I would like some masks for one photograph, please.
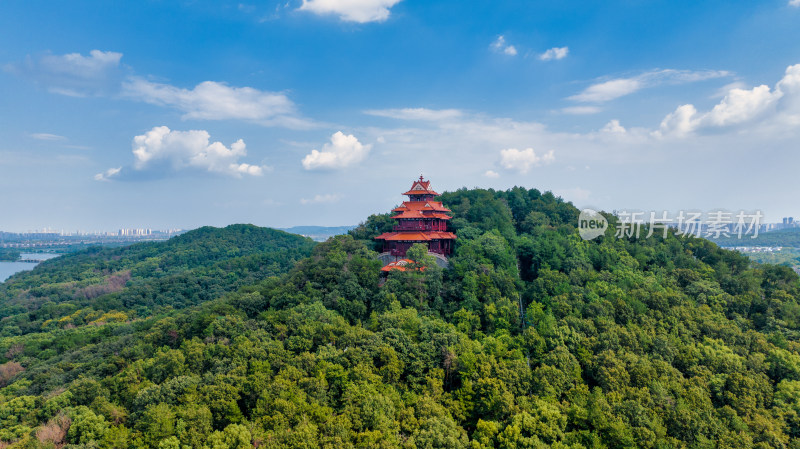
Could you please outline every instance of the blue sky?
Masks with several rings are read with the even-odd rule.
[[[503,189],[516,185],[552,191],[578,205],[608,209],[761,209],[771,222],[800,212],[796,199],[800,136],[800,0],[748,2],[724,1],[486,2],[390,0],[295,0],[276,2],[120,2],[11,0],[0,5],[0,230],[19,231],[47,227],[69,230],[111,230],[121,227],[186,228],[244,222],[267,226],[356,224],[370,214],[386,212],[403,199],[399,194],[422,172],[438,191],[477,186]]]

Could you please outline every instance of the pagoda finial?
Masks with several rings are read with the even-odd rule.
[[[419,180],[422,181],[424,180],[423,176],[421,173]]]

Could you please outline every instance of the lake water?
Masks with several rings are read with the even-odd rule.
[[[39,263],[27,262],[12,262],[0,261],[0,284],[17,272],[33,269]],[[58,254],[44,253],[21,253],[21,259],[26,260],[35,260],[42,261],[57,257],[60,255]]]

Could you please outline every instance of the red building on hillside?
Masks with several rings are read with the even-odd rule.
[[[401,206],[392,211],[398,213],[393,217],[397,222],[392,231],[377,236],[376,240],[384,240],[383,251],[395,257],[404,257],[408,249],[415,243],[425,243],[431,253],[447,256],[451,254],[456,235],[447,231],[447,223],[452,217],[446,214],[451,210],[433,199],[440,194],[430,189],[430,181],[425,181],[421,175],[419,179],[413,183],[410,190],[403,194],[409,196],[409,201],[405,201]]]

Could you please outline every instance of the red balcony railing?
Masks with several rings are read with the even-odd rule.
[[[409,225],[405,224],[403,225],[398,225],[393,228],[396,231],[423,231],[427,229],[424,225]]]
[[[447,226],[441,225],[414,225],[404,224],[402,225],[397,225],[392,229],[395,231],[445,231]]]

